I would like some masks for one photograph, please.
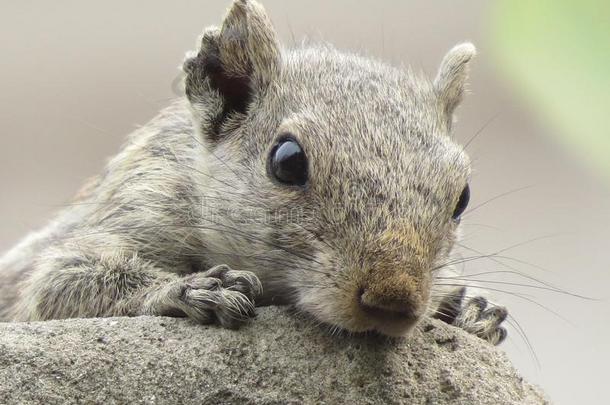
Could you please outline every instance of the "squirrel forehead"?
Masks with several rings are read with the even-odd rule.
[[[278,98],[273,102],[274,110],[286,117],[303,117],[306,124],[318,126],[326,132],[331,132],[334,139],[348,136],[351,142],[358,142],[358,137],[365,137],[361,141],[382,140],[387,137],[390,142],[401,139],[402,144],[412,142],[416,148],[421,142],[430,145],[436,143],[438,138],[448,134],[447,120],[433,84],[422,75],[415,75],[408,71],[395,68],[381,62],[351,54],[346,54],[329,47],[317,47],[284,52],[282,73],[276,82],[275,93]]]
[[[437,99],[433,84],[422,75],[416,75],[406,70],[398,69],[376,60],[338,51],[329,46],[298,49],[284,52],[282,74],[278,79],[281,93],[289,99],[292,94],[294,102],[312,109],[329,111],[343,109],[346,114],[350,112],[363,114],[371,120],[393,114],[403,115],[408,112],[417,113],[417,110],[436,109]],[[434,111],[435,116],[441,111]]]

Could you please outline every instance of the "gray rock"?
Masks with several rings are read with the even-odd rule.
[[[331,336],[305,319],[276,308],[259,309],[259,318],[236,332],[211,326],[198,326],[184,319],[143,317],[136,318],[81,319],[33,323],[0,323],[0,404],[128,403],[213,404],[289,404],[312,403],[335,404],[533,404],[548,403],[540,390],[523,381],[502,352],[486,343],[459,330],[434,320],[426,320],[410,338],[396,341],[376,336],[361,337]]]

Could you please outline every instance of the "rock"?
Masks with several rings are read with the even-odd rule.
[[[84,319],[29,323],[0,323],[0,404],[126,403],[131,404],[299,404],[303,403],[342,404],[534,404],[547,403],[541,391],[521,378],[502,352],[479,339],[438,321],[426,319],[408,339],[392,340],[377,336],[332,336],[306,319],[277,308],[262,308],[253,322],[237,331],[193,324],[189,320],[156,317]]]

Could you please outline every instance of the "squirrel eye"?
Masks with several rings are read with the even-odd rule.
[[[283,184],[289,185],[302,186],[307,182],[308,176],[308,164],[306,156],[301,146],[294,138],[289,135],[284,135],[271,151],[269,167],[270,173],[276,180]]]
[[[468,183],[463,190],[459,198],[456,206],[452,216],[452,220],[458,221],[464,212],[468,205],[470,197],[470,191]]]

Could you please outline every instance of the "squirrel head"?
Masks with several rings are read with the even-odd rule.
[[[463,96],[469,62],[476,53],[472,44],[460,44],[447,53],[434,80],[360,56],[340,52],[327,45],[283,49],[263,8],[252,0],[235,0],[220,27],[204,31],[199,51],[188,56],[184,64],[186,91],[196,127],[207,152],[201,190],[207,205],[205,234],[209,257],[238,269],[254,271],[264,284],[264,302],[291,302],[323,323],[354,332],[374,330],[393,337],[407,333],[426,311],[433,294],[435,272],[445,264],[456,239],[460,216],[468,201],[469,158],[450,137],[454,111]]]

